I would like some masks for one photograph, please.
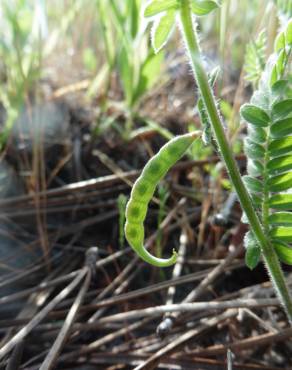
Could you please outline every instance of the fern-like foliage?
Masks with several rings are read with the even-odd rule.
[[[246,48],[245,61],[244,67],[245,73],[245,77],[246,81],[253,83],[254,88],[257,87],[259,81],[264,70],[266,61],[266,50],[267,40],[266,31],[262,30],[256,39],[250,41]]]
[[[244,177],[244,181],[250,193],[254,206],[257,211],[264,229],[275,249],[280,260],[292,265],[292,248],[288,245],[292,243],[292,118],[292,95],[291,78],[289,70],[292,45],[291,34],[291,21],[288,26],[277,38],[275,45],[275,52],[268,61],[258,85],[258,89],[254,93],[250,103],[244,105],[241,109],[241,116],[247,122],[248,134],[245,140],[245,150],[248,161],[248,175]],[[255,257],[260,258],[253,236],[249,234],[246,240],[247,252],[246,256],[248,265],[252,268],[256,265]]]

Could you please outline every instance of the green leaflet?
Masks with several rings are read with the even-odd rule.
[[[164,46],[166,44],[175,25],[176,15],[176,9],[170,9],[162,17],[155,22],[153,27],[152,28],[152,37],[151,39],[153,48],[154,48],[155,53],[158,53]]]
[[[215,9],[218,8],[218,4],[214,1],[208,0],[192,0],[191,7],[192,7],[192,11],[195,15],[199,16],[203,16],[208,14]]]
[[[264,167],[261,161],[259,160],[254,160],[248,159],[247,168],[247,172],[248,172],[250,176],[255,177],[262,175],[264,171]]]
[[[292,194],[288,194],[284,193],[283,194],[279,193],[281,194],[277,194],[270,197],[268,203],[270,208],[278,210],[292,210]]]
[[[270,177],[267,182],[270,192],[279,192],[287,190],[291,188],[292,186],[292,172],[290,172],[276,176]]]
[[[267,134],[264,128],[260,127],[257,127],[253,125],[248,125],[248,136],[253,139],[252,140],[258,144],[263,144],[265,143],[267,138]]]
[[[292,226],[292,213],[290,212],[278,212],[270,215],[268,219],[270,224],[272,225],[283,226]]]
[[[271,127],[271,134],[273,138],[279,138],[287,135],[291,135],[292,133],[292,117],[288,117],[288,118],[280,120],[274,123]]]
[[[247,104],[243,105],[240,111],[242,118],[249,123],[255,125],[255,126],[264,127],[268,126],[270,119],[268,115],[264,110],[257,106],[250,104]]]
[[[285,34],[286,33],[282,32],[276,37],[275,42],[274,48],[276,52],[278,52],[282,50],[283,49],[285,49],[286,42],[285,38]]]
[[[270,234],[271,237],[275,240],[279,240],[279,241],[291,243],[292,241],[292,227],[278,226],[280,227],[275,227],[271,229]]]
[[[277,81],[279,76],[278,74],[277,65],[275,64],[272,70],[270,78],[270,86],[272,89],[274,85]]]
[[[292,45],[292,20],[290,20],[286,29],[285,36],[287,44],[290,46]]]
[[[279,173],[290,170],[292,170],[292,156],[290,155],[283,155],[285,156],[276,157],[272,159],[268,162],[267,167],[268,170],[271,175]]]
[[[280,120],[285,118],[290,114],[292,113],[292,99],[287,99],[276,103],[272,106],[272,114],[273,120]]]
[[[272,95],[275,96],[276,99],[282,96],[283,95],[287,94],[289,87],[289,81],[287,80],[279,80],[273,85],[272,90]]]
[[[274,241],[273,244],[273,245],[280,260],[281,261],[289,265],[292,265],[292,248],[287,245],[286,243],[282,243],[278,241]]]
[[[260,207],[262,204],[262,199],[261,195],[258,195],[254,193],[252,193],[250,194],[252,199],[255,206]]]
[[[292,136],[288,136],[283,138],[271,141],[268,146],[269,154],[272,157],[274,157],[289,153],[292,151]]]
[[[258,91],[255,91],[251,99],[251,104],[256,106],[261,109],[265,111],[266,110],[268,111],[270,107],[270,97],[268,93],[264,91],[260,90],[256,90]],[[265,125],[264,127],[266,127]]]
[[[283,75],[286,65],[286,64],[288,60],[288,56],[285,49],[282,49],[279,54],[278,59],[276,64],[277,72],[277,73],[279,76]]]
[[[152,0],[148,6],[147,5],[144,12],[144,16],[147,17],[151,17],[168,10],[177,8],[179,5],[179,1],[177,0]]]
[[[246,250],[245,257],[245,262],[248,267],[252,270],[257,266],[260,260],[261,254],[261,250],[255,238],[251,232],[247,232],[244,239],[244,245]]]
[[[250,192],[262,192],[263,188],[263,186],[262,181],[258,180],[258,179],[251,176],[245,176],[244,175],[243,180],[246,186]]]
[[[244,149],[246,154],[248,158],[255,159],[263,159],[265,154],[265,150],[263,146],[260,145],[249,139],[248,138],[245,142]]]

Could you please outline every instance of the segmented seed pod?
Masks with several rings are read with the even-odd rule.
[[[153,157],[149,161],[144,168],[140,176],[136,181],[132,189],[131,195],[126,210],[126,214],[125,235],[128,242],[138,255],[145,261],[153,265],[161,267],[166,267],[175,263],[177,259],[177,253],[173,250],[173,255],[168,259],[157,258],[149,253],[144,246],[144,221],[147,213],[148,205],[153,195],[158,182],[164,177],[167,172],[183,155],[198,136],[198,132],[187,134],[175,137],[162,147],[158,153]]]

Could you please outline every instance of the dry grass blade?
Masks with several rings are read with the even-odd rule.
[[[292,328],[287,328],[289,329],[284,329],[277,333],[272,332],[244,339],[233,343],[229,343],[224,345],[219,345],[210,347],[203,350],[197,351],[193,355],[204,356],[215,356],[225,354],[228,348],[234,352],[241,351],[247,349],[254,348],[258,348],[262,346],[278,342],[283,342],[291,339],[292,335]]]
[[[184,344],[195,337],[209,330],[213,327],[217,325],[222,321],[226,320],[226,319],[236,315],[237,311],[235,310],[230,310],[222,314],[215,318],[210,319],[207,324],[203,324],[199,327],[191,330],[185,333],[180,336],[175,340],[174,340],[159,351],[153,355],[146,361],[142,364],[135,368],[135,370],[151,370],[155,369],[158,363],[162,361],[165,357],[169,356],[172,352],[180,346]]]
[[[174,312],[180,314],[188,312],[194,312],[205,311],[209,312],[215,310],[222,310],[234,308],[256,308],[274,306],[280,306],[280,303],[278,299],[240,299],[228,301],[218,302],[204,302],[184,303],[174,304],[159,306],[155,306],[143,309],[130,311],[109,316],[100,319],[100,323],[106,323],[127,320],[135,319],[143,317],[152,316],[154,317],[162,314]]]
[[[42,309],[34,318],[15,335],[0,349],[0,360],[7,354],[22,340],[46,317],[48,313],[54,309],[57,305],[59,303],[69,294],[76,288],[82,279],[83,279],[87,272],[87,268],[83,268],[80,272],[70,284],[60,292],[57,296],[53,298],[51,302]]]
[[[87,268],[85,280],[72,306],[69,311],[62,328],[59,333],[57,338],[49,352],[39,370],[49,370],[53,368],[58,359],[58,356],[68,337],[70,332],[70,330],[73,324],[79,309],[83,301],[85,295],[88,290],[91,279],[91,270]]]

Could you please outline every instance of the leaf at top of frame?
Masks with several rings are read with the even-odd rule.
[[[152,0],[146,7],[144,12],[144,16],[147,17],[151,17],[156,15],[162,12],[164,12],[170,9],[175,9],[178,7],[179,3],[179,1],[177,0]]]
[[[174,27],[175,23],[176,13],[176,9],[169,9],[154,25],[152,29],[152,37],[151,39],[153,48],[154,48],[155,53],[158,53],[164,46],[167,42]]]
[[[192,0],[191,6],[192,10],[193,13],[198,16],[203,16],[208,14],[215,9],[219,7],[216,1],[208,0]]]
[[[250,104],[244,104],[241,108],[240,112],[243,119],[249,123],[260,127],[265,127],[269,124],[270,120],[270,118],[266,112],[262,109],[254,105]]]

